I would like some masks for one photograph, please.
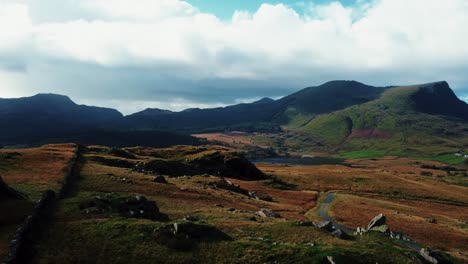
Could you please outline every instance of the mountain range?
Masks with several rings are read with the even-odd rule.
[[[50,94],[41,94],[30,97],[14,99],[0,99],[0,144],[5,145],[31,144],[70,141],[88,144],[98,144],[124,146],[137,145],[147,145],[156,146],[176,144],[198,144],[197,140],[187,135],[192,133],[239,130],[240,131],[279,133],[285,129],[296,132],[329,147],[351,149],[389,147],[381,141],[391,142],[393,149],[397,152],[409,147],[423,145],[444,145],[451,149],[464,147],[464,139],[468,131],[468,105],[457,97],[446,82],[438,82],[420,85],[406,86],[372,87],[355,81],[331,81],[319,86],[306,88],[277,100],[265,98],[255,102],[208,109],[189,109],[179,112],[157,109],[149,109],[126,116],[113,109],[77,105],[66,96]]]

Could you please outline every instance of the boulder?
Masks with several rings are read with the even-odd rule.
[[[265,218],[280,218],[281,216],[277,213],[276,213],[272,210],[268,208],[263,208],[257,212],[255,213],[258,215]]]
[[[385,225],[386,221],[386,218],[384,214],[379,214],[370,221],[367,228],[369,230],[375,227],[382,226],[380,225]]]
[[[323,221],[321,222],[314,222],[313,225],[318,228],[326,231],[331,232],[335,230],[335,227],[334,227],[332,222],[330,221]]]
[[[164,245],[170,248],[183,251],[190,250],[195,247],[198,243],[205,242],[228,241],[233,239],[220,230],[213,226],[207,225],[191,222],[175,222],[175,223],[162,227],[155,235],[155,239],[159,244]]]
[[[165,177],[161,175],[156,176],[153,180],[153,182],[157,183],[161,183],[166,184],[168,183]]]
[[[426,262],[433,264],[446,263],[448,263],[448,261],[444,260],[441,255],[428,248],[423,248],[420,250],[420,254]]]
[[[337,238],[344,239],[349,239],[350,237],[347,233],[340,229],[336,229],[335,231],[331,232],[331,235]]]

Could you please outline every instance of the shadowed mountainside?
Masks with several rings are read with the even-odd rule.
[[[120,119],[124,116],[116,110],[105,108],[78,105],[65,96],[50,94],[40,94],[30,97],[11,99],[0,99],[0,127],[2,128],[0,132],[0,144],[27,144],[47,138],[63,136],[64,134],[75,133],[88,130],[104,123]]]
[[[157,109],[148,109],[125,117],[123,122],[119,122],[116,127],[132,127],[138,129],[163,129],[193,132],[220,131],[225,130],[263,131],[279,131],[279,125],[289,123],[293,118],[285,112],[292,111],[301,115],[313,115],[339,110],[357,104],[368,102],[378,97],[386,89],[369,86],[353,81],[332,81],[319,86],[306,88],[298,92],[277,100],[265,98],[255,102],[210,109],[189,109],[179,112],[173,112]]]

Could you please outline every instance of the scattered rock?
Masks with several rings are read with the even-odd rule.
[[[161,228],[156,232],[155,237],[156,241],[160,244],[176,250],[184,251],[192,249],[198,243],[202,241],[205,242],[210,242],[228,240],[232,240],[228,235],[213,226],[200,224],[191,222],[176,222]]]
[[[299,226],[313,226],[313,222],[311,221],[300,221],[296,224]]]
[[[330,221],[323,221],[321,222],[313,222],[313,225],[318,228],[322,230],[324,230],[330,232],[334,231],[335,229],[332,222]]]
[[[168,183],[165,177],[161,175],[159,175],[155,177],[153,181],[153,182],[157,183],[161,183],[166,184]]]
[[[213,182],[207,183],[212,187],[226,190],[230,191],[244,195],[254,198],[256,198],[256,196],[255,192],[249,192],[249,191],[242,188],[238,185],[235,184],[230,181],[226,180],[223,178]]]
[[[391,237],[389,238],[401,240],[410,241],[410,240],[405,234],[400,232],[396,232],[390,231],[389,236]]]
[[[436,224],[438,223],[437,220],[438,219],[433,218],[431,218],[427,219],[428,224],[429,223]]]
[[[158,219],[165,218],[163,214],[160,213],[159,209],[154,201],[148,201],[145,196],[122,197],[113,197],[111,194],[106,196],[97,196],[92,199],[82,202],[79,206],[82,211],[86,214],[115,213],[117,213],[121,216],[131,218],[142,218],[155,220]]]
[[[331,235],[338,238],[343,239],[349,239],[350,237],[347,233],[340,229],[336,229],[335,231],[331,232]]]
[[[355,234],[358,235],[362,235],[368,232],[367,231],[366,229],[361,227],[357,227],[356,232]]]
[[[200,219],[196,216],[188,215],[186,217],[185,215],[183,219],[187,221],[194,222],[200,221],[198,220]]]
[[[271,209],[267,208],[263,208],[256,212],[257,216],[258,215],[265,218],[280,218],[281,216],[277,213],[276,213]]]

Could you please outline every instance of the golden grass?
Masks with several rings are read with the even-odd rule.
[[[342,224],[352,228],[361,227],[367,227],[368,222],[375,216],[383,212],[387,217],[387,222],[391,230],[402,232],[406,234],[414,240],[425,245],[444,250],[455,252],[460,251],[468,253],[468,230],[460,226],[468,221],[468,207],[464,206],[457,206],[425,201],[412,201],[400,199],[371,198],[339,193],[330,210],[329,215]],[[437,224],[429,223],[429,218],[436,218]]]
[[[465,203],[468,203],[468,188],[462,186],[452,185],[445,182],[440,177],[434,176],[433,177],[399,171],[403,165],[389,165],[388,167],[372,166],[366,167],[362,163],[360,167],[353,167],[337,165],[307,166],[287,166],[275,164],[257,164],[257,167],[266,173],[276,175],[289,183],[295,184],[304,190],[326,191],[337,190],[352,192],[364,192],[388,195],[398,197],[413,197],[423,199],[446,200]],[[414,170],[418,170],[419,166],[412,164]],[[411,166],[412,161],[405,164],[405,166]]]
[[[28,149],[9,149],[0,150],[0,153],[18,153],[13,160],[8,161],[8,166],[2,167],[3,168],[0,172],[5,182],[13,187],[27,185],[40,192],[49,189],[57,191],[60,189],[64,174],[71,159],[74,154],[76,147],[74,144],[61,144],[57,145],[46,145],[40,148]],[[23,191],[29,191],[26,187]]]

